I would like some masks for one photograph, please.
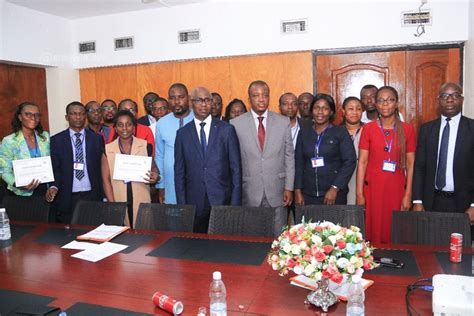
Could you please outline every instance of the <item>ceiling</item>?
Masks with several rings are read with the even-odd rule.
[[[120,13],[134,11],[169,7],[189,4],[206,2],[206,0],[7,0],[8,2],[35,10],[69,19],[74,19]]]

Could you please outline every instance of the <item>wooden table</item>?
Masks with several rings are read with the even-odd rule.
[[[228,314],[267,315],[324,315],[321,310],[303,303],[308,291],[290,285],[287,277],[280,277],[265,261],[259,266],[214,263],[145,256],[173,236],[181,236],[217,239],[270,242],[270,238],[243,237],[150,231],[145,232],[154,235],[154,239],[129,254],[117,254],[96,263],[87,262],[70,256],[78,250],[66,250],[54,245],[38,243],[34,240],[50,227],[63,227],[53,224],[37,224],[30,233],[14,243],[9,250],[0,250],[0,288],[56,297],[51,305],[67,309],[77,301],[158,315],[168,314],[152,305],[151,296],[158,290],[182,301],[185,307],[183,315],[196,315],[200,306],[208,307],[209,302],[208,293],[213,271],[221,270],[227,290]],[[422,276],[402,276],[372,275],[369,277],[376,282],[366,292],[366,315],[406,315],[405,296],[406,286],[420,278],[425,278],[443,272],[434,255],[434,250],[447,250],[449,247],[404,246],[384,245],[383,248],[405,249],[413,251]],[[431,294],[419,293],[412,297],[413,306],[424,314],[431,315]],[[345,315],[346,304],[341,302],[330,308],[328,314]]]

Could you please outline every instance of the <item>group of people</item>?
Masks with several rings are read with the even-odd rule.
[[[194,232],[207,232],[211,207],[215,205],[241,205],[291,209],[293,205],[326,204],[365,204],[366,238],[374,242],[390,242],[391,228],[391,214],[393,210],[409,211],[467,212],[474,222],[474,120],[461,115],[463,101],[462,88],[456,83],[445,83],[440,88],[438,101],[441,117],[421,126],[417,139],[413,125],[404,122],[400,112],[398,92],[391,86],[376,87],[368,84],[361,89],[360,97],[347,97],[342,104],[343,123],[335,126],[336,106],[333,96],[323,93],[313,94],[306,92],[301,94],[285,93],[278,99],[280,114],[268,110],[270,102],[270,87],[262,80],[251,82],[248,88],[249,112],[243,101],[235,99],[230,102],[222,116],[222,96],[203,87],[196,87],[189,93],[185,84],[175,83],[169,88],[167,100],[150,91],[142,98],[147,115],[137,119],[138,104],[129,98],[117,104],[112,100],[71,103],[66,106],[66,119],[70,127],[50,138],[40,124],[41,114],[36,104],[26,102],[19,105],[12,121],[13,133],[5,137],[0,148],[0,168],[9,193],[21,196],[42,195],[51,203],[56,222],[70,222],[74,208],[79,200],[125,201],[129,204],[125,224],[133,227],[140,203],[148,203],[155,192],[160,203],[175,204],[191,204],[196,206]],[[51,155],[55,181],[46,185],[34,180],[27,186],[15,187],[12,160]],[[124,182],[113,177],[116,154],[151,156],[153,162],[144,182]]]

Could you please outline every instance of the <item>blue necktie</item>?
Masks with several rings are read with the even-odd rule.
[[[204,127],[206,124],[205,122],[201,122],[200,125],[201,126],[200,133],[200,137],[201,147],[204,155],[205,154],[206,154],[207,147],[206,136],[205,132]]]
[[[84,162],[84,158],[82,144],[81,137],[81,133],[75,133],[75,138],[76,136],[75,143],[75,162],[79,162],[83,163]],[[85,176],[84,171],[85,170],[75,170],[75,177],[79,180],[80,180]]]
[[[184,124],[184,119],[181,117],[179,120],[179,128],[182,128]]]
[[[452,119],[448,118],[446,120],[446,124],[443,130],[442,135],[440,146],[438,161],[438,166],[436,178],[436,188],[441,191],[446,185],[446,179],[447,161],[448,149],[450,129],[449,121]]]

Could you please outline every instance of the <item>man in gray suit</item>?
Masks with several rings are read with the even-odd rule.
[[[243,178],[242,187],[242,205],[247,206],[278,207],[291,205],[293,198],[293,193],[295,169],[294,162],[294,151],[291,136],[290,122],[288,118],[276,113],[268,111],[270,90],[266,82],[258,80],[251,83],[248,89],[249,100],[252,110],[230,121],[235,128],[239,139],[242,164],[242,174]]]

